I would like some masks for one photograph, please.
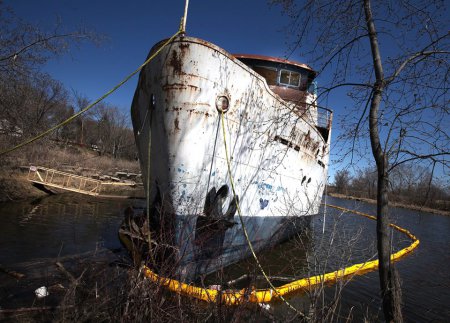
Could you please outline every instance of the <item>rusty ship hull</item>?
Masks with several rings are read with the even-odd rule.
[[[249,256],[248,242],[243,234],[243,222],[254,248],[260,250],[287,238],[300,229],[302,218],[318,213],[327,176],[331,119],[330,111],[326,109],[326,120],[323,120],[323,112],[315,104],[315,93],[303,91],[301,104],[282,98],[268,80],[241,60],[211,43],[192,37],[178,37],[165,47],[141,72],[132,105],[132,119],[144,183],[150,206],[150,225],[155,232],[159,245],[170,246],[170,252],[164,251],[164,257],[172,259],[170,269],[177,268],[172,275],[183,280],[190,280]],[[228,168],[229,163],[235,190],[233,195]],[[150,55],[160,47],[160,43],[152,48]],[[225,139],[222,123],[222,112],[225,132]]]

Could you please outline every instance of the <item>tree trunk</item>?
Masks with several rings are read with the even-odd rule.
[[[398,321],[402,320],[394,316],[396,306],[392,281],[392,276],[390,262],[390,246],[389,229],[388,206],[388,175],[386,171],[387,167],[387,161],[384,155],[383,157],[384,161],[379,164],[377,161],[378,178],[377,195],[377,245],[379,264],[379,271],[380,285],[383,303],[383,310],[386,322]]]
[[[379,271],[381,295],[383,300],[383,310],[386,322],[402,321],[401,313],[398,309],[400,300],[395,297],[393,279],[390,263],[390,247],[389,230],[388,207],[388,163],[387,156],[381,145],[378,128],[379,124],[378,119],[380,105],[385,84],[381,55],[379,49],[377,35],[370,5],[370,0],[364,0],[364,8],[371,48],[376,81],[373,88],[373,92],[370,104],[369,122],[371,146],[373,155],[376,162],[378,175],[377,198],[377,244],[379,264]]]

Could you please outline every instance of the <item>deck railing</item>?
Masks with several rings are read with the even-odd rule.
[[[317,106],[317,126],[321,128],[327,129],[331,128],[333,112],[329,109],[324,107]]]

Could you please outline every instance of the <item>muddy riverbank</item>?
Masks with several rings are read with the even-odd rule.
[[[0,202],[15,201],[38,198],[46,196],[47,194],[33,186],[32,183],[27,180],[26,175],[19,171],[9,170],[4,170],[0,172]]]
[[[39,198],[47,196],[49,194],[34,186],[27,178],[28,172],[20,168],[18,169],[4,169],[0,171],[0,202],[19,201]],[[109,186],[103,188],[101,194],[113,196],[119,196],[144,197],[144,191],[140,179],[134,183],[137,185],[127,186]],[[116,172],[111,171],[112,175],[103,175],[109,180],[114,177]]]

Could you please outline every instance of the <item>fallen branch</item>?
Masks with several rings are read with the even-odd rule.
[[[69,305],[65,306],[53,306],[33,307],[24,308],[10,309],[0,309],[0,314],[15,314],[31,312],[40,311],[44,311],[62,309],[73,308],[73,305]]]
[[[102,255],[113,254],[120,250],[120,248],[111,250],[106,248],[102,248],[97,250],[89,251],[77,254],[69,255],[61,257],[47,258],[40,258],[29,262],[25,262],[19,263],[14,264],[15,267],[31,267],[39,265],[49,265],[52,263],[66,261],[72,261],[77,260],[81,258],[90,258],[94,256],[98,256]]]
[[[296,280],[299,279],[295,277],[279,276],[269,276],[270,280],[286,282],[291,282]],[[255,277],[257,278],[255,279],[261,280],[265,279],[265,277],[261,275],[259,275]]]
[[[227,282],[227,285],[230,286],[235,285],[235,284],[245,280],[250,280],[250,278],[248,274],[245,274],[233,280]]]
[[[78,283],[76,278],[69,272],[68,272],[62,264],[62,263],[58,261],[58,262],[55,263],[58,268],[65,274],[72,283]],[[83,271],[83,273],[82,276],[84,273]],[[80,277],[81,279],[81,276]]]
[[[21,279],[21,278],[25,277],[25,274],[20,273],[12,270],[10,270],[1,266],[0,267],[0,272],[6,273],[7,274],[17,279]]]
[[[243,281],[247,280],[247,282],[251,280],[252,278],[257,280],[261,280],[265,279],[265,277],[261,275],[256,275],[258,276],[251,277],[247,274],[245,274],[233,280],[227,282],[226,285],[231,286]],[[297,280],[298,279],[294,277],[276,276],[269,276],[270,279],[275,281],[290,282]]]

